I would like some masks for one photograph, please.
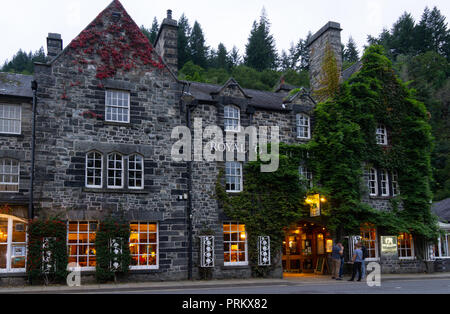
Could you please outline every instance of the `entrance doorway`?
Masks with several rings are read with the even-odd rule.
[[[326,261],[328,256],[331,252],[333,244],[330,234],[326,228],[313,222],[304,221],[286,231],[285,238],[283,242],[283,259],[282,257],[283,271],[286,273],[314,273],[317,268],[318,261],[321,260],[321,262]]]

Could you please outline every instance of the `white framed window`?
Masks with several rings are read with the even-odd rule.
[[[305,114],[297,114],[296,118],[297,122],[297,138],[302,139],[311,139],[311,120],[309,116]]]
[[[22,112],[21,105],[0,104],[0,134],[21,134],[21,118]]]
[[[306,184],[306,187],[309,188],[313,188],[313,173],[309,171],[309,170],[306,166],[302,165],[300,166],[299,167],[299,176],[302,183]]]
[[[450,258],[450,232],[439,237],[437,246],[435,248],[435,257],[440,258]]]
[[[105,121],[111,122],[126,123],[130,123],[130,94],[129,92],[114,90],[106,90],[106,117]]]
[[[382,145],[388,145],[387,130],[385,126],[381,124],[379,124],[376,131],[376,136],[377,144]]]
[[[370,168],[369,170],[368,168],[366,174],[368,178],[368,185],[370,196],[377,196],[378,194],[378,187],[377,170],[374,168]]]
[[[103,188],[103,154],[96,152],[91,152],[86,155],[86,188]]]
[[[68,231],[67,242],[69,263],[76,263],[84,270],[91,270],[95,269],[96,263],[96,258],[95,239],[98,226],[98,222],[92,221],[68,221]]]
[[[0,273],[22,272],[26,272],[27,246],[27,223],[25,220],[11,216],[0,214]]]
[[[226,165],[226,191],[230,193],[236,192],[242,192],[243,188],[242,163],[238,162],[227,162]]]
[[[128,188],[133,189],[143,189],[144,187],[144,160],[142,156],[135,154],[128,157]]]
[[[130,225],[131,229],[130,240],[130,253],[132,258],[130,268],[133,269],[159,269],[159,245],[158,224],[154,223],[138,222],[132,222]]]
[[[400,195],[400,191],[398,179],[398,173],[397,171],[393,171],[392,174],[392,193],[394,197]]]
[[[414,259],[415,255],[414,254],[414,249],[413,236],[407,233],[403,233],[399,235],[398,240],[398,250],[399,258],[402,259]]]
[[[366,248],[368,252],[368,256],[367,261],[374,261],[378,260],[379,256],[378,255],[378,243],[377,230],[374,225],[366,224],[362,226],[361,225],[360,231],[361,241]]]
[[[224,107],[224,122],[225,132],[239,132],[240,130],[240,110],[238,107],[229,105]]]
[[[248,256],[247,239],[247,235],[245,225],[240,224],[231,222],[232,223],[224,223],[223,227],[224,233],[224,266],[244,266],[248,265]]]
[[[4,159],[0,159],[0,193],[3,192],[11,193],[12,192],[19,192],[20,167],[19,161],[12,159],[6,158],[2,158]]]
[[[117,153],[113,153],[108,155],[107,171],[107,184],[108,188],[115,189],[121,189],[124,187],[123,182],[124,171],[123,170],[123,156]]]
[[[380,173],[380,179],[381,191],[381,195],[386,197],[390,195],[389,182],[389,178],[388,173],[386,170],[382,170]]]

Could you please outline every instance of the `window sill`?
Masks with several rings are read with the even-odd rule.
[[[148,191],[144,189],[140,190],[128,189],[104,189],[102,188],[98,189],[92,188],[88,188],[84,187],[83,190],[83,192],[90,193],[101,193],[120,194],[149,194],[149,191]]]
[[[126,127],[130,127],[131,125],[131,123],[129,122],[117,122],[107,121],[103,121],[103,125],[106,126],[113,126]]]
[[[23,139],[24,137],[24,135],[22,134],[14,134],[4,133],[0,133],[0,137],[8,137],[19,138]]]

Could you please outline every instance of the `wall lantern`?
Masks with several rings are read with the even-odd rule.
[[[315,195],[310,195],[307,197],[305,202],[310,206],[310,217],[317,217],[321,216],[321,211],[322,203],[324,203],[328,200],[324,197],[319,194],[313,194]]]

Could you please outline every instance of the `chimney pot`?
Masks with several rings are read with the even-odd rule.
[[[63,49],[63,41],[61,35],[62,34],[53,33],[49,33],[47,39],[47,51],[48,57],[52,59],[58,55]]]
[[[168,9],[170,10],[167,10],[167,17],[168,19],[172,19],[172,10]]]

